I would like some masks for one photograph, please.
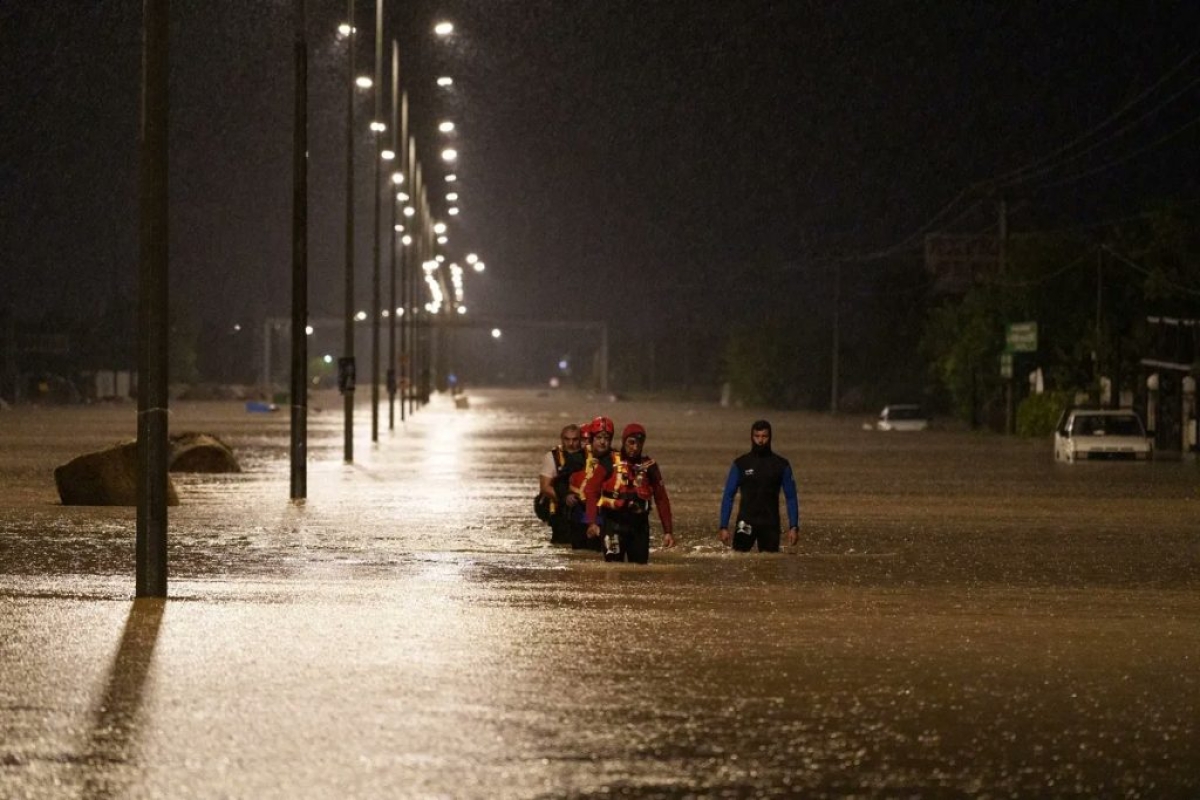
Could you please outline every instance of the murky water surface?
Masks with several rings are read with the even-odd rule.
[[[369,442],[370,410],[359,407],[355,465],[342,463],[342,417],[337,398],[319,398],[310,419],[309,498],[289,501],[288,415],[247,414],[238,404],[174,404],[171,429],[212,432],[232,444],[246,471],[230,476],[175,476],[183,504],[170,512],[170,600],[133,602],[134,509],[61,507],[53,483],[53,466],[136,434],[134,408],[20,409],[0,415],[0,797],[483,797],[1198,796],[1200,787],[1200,473],[1194,463],[1055,465],[1048,444],[951,431],[887,435],[860,429],[861,419],[774,413],[775,448],[792,460],[800,488],[803,526],[799,547],[779,555],[731,554],[715,541],[720,489],[731,459],[746,449],[753,412],[493,390],[474,394],[466,411],[439,399],[389,433],[385,407],[379,445]],[[615,565],[547,544],[548,530],[531,515],[538,460],[562,426],[600,413],[648,427],[647,450],[664,468],[677,521],[678,547],[653,551],[649,567]]]

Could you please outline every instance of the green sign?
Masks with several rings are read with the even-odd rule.
[[[1006,331],[1006,342],[1007,350],[1012,353],[1029,352],[1036,352],[1038,348],[1037,322],[1021,322],[1019,323],[1008,323]]]

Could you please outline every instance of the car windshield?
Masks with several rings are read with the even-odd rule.
[[[1076,418],[1073,428],[1073,434],[1085,436],[1092,435],[1121,436],[1131,436],[1142,437],[1144,433],[1139,419],[1133,415],[1084,415]]]

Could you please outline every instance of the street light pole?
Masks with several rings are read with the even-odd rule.
[[[397,295],[396,291],[397,273],[397,193],[398,185],[394,181],[389,193],[391,227],[389,234],[390,273],[389,290],[389,339],[387,376],[389,419],[389,430],[394,430],[395,423],[396,369],[397,362],[396,357]],[[398,105],[399,63],[398,44],[394,38],[392,44],[391,104],[392,114],[391,125],[393,158],[395,162],[393,173],[403,176],[403,159],[400,148],[402,134],[399,130],[399,121],[400,111]]]
[[[290,490],[292,499],[306,498],[307,388],[307,290],[307,53],[305,0],[294,0],[294,105],[292,257],[292,326]]]
[[[167,512],[169,441],[168,418],[169,260],[168,231],[168,123],[169,0],[145,0],[143,15],[142,107],[140,137],[140,190],[141,220],[139,274],[138,394],[136,571],[136,597],[167,597]]]
[[[347,0],[349,33],[348,40],[346,135],[345,251],[344,330],[343,356],[339,364],[339,383],[344,399],[344,461],[351,464],[354,459],[353,432],[353,410],[355,385],[354,362],[354,160],[355,47],[354,0]]]
[[[381,263],[380,241],[382,157],[383,136],[381,131],[375,129],[374,220],[372,285],[372,343],[371,400],[372,412],[371,441],[377,444],[379,431],[380,369]],[[382,111],[383,0],[375,0],[375,73],[374,110],[372,126],[381,121]]]

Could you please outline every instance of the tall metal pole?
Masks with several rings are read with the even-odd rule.
[[[344,336],[343,357],[339,367],[339,383],[344,397],[344,462],[350,463],[354,461],[353,425],[355,380],[354,371],[354,196],[354,126],[355,58],[354,0],[348,0],[348,23],[350,30],[348,38],[346,135],[345,258],[344,317]]]
[[[408,331],[413,327],[413,313],[412,292],[409,287],[409,273],[413,268],[413,259],[408,247],[401,238],[400,255],[400,307],[404,309],[404,314],[400,321],[400,366],[398,370],[402,378],[408,374]],[[401,173],[404,177],[404,192],[413,191],[412,164],[408,152],[408,92],[404,92],[400,97],[400,150],[396,150],[396,155],[401,158]],[[400,421],[404,422],[404,402],[409,395],[405,389],[400,396]],[[404,233],[408,236],[412,235],[412,230],[406,218],[404,222]]]
[[[144,0],[140,176],[141,233],[139,275],[138,393],[136,579],[136,597],[166,597],[167,591],[168,389],[169,294],[168,289],[168,114],[169,0]]]
[[[307,403],[308,376],[307,371],[307,320],[308,316],[307,239],[307,49],[305,0],[294,0],[294,71],[292,277],[291,439],[290,458],[290,498],[301,499],[306,497]]]
[[[381,169],[383,137],[382,132],[375,130],[375,137],[373,266],[372,273],[372,319],[371,330],[372,336],[371,357],[372,361],[371,380],[371,442],[378,442],[379,426],[380,377],[381,289],[381,248],[380,239],[382,175]],[[375,35],[374,107],[373,122],[382,122],[382,95],[383,91],[382,76],[383,38],[382,24],[384,0],[375,0]]]
[[[836,263],[835,268],[835,275],[833,303],[831,369],[831,387],[830,414],[837,414],[839,409],[839,368],[840,346],[840,298],[841,276],[841,263]]]
[[[423,183],[421,165],[415,158],[415,137],[412,141],[413,171],[414,180],[410,192],[412,206],[416,212],[412,218],[413,224],[411,253],[413,293],[412,298],[414,310],[412,341],[413,354],[410,366],[412,385],[410,399],[410,414],[415,411],[422,385],[422,368],[420,348],[421,329],[425,312],[421,310],[421,294],[420,285],[424,278],[423,264],[425,259],[424,234],[421,216],[420,195]]]
[[[389,193],[391,226],[388,234],[390,263],[389,302],[389,330],[387,379],[389,432],[395,428],[396,369],[397,287],[397,195],[398,185],[393,182]],[[399,126],[399,63],[398,42],[393,38],[392,43],[391,105],[392,115],[391,124],[393,157],[396,162],[393,170],[403,177],[403,156],[399,147],[403,141]]]

